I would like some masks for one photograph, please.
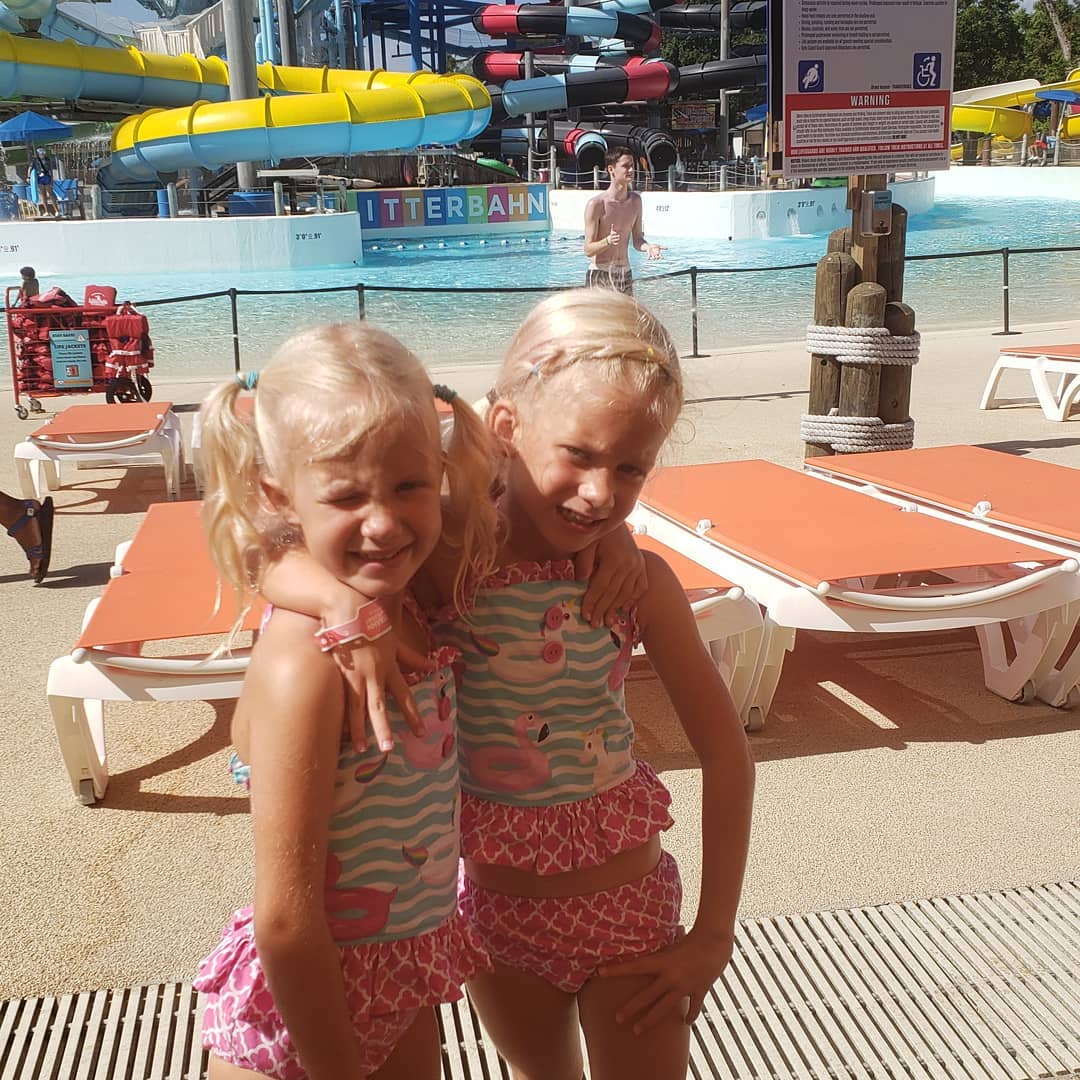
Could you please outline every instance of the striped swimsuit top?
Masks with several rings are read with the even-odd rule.
[[[336,773],[334,801],[330,825],[325,898],[329,924],[338,945],[407,938],[436,929],[455,912],[459,850],[460,802],[456,731],[456,690],[451,665],[458,658],[452,649],[441,648],[435,653],[436,671],[406,678],[426,726],[425,736],[415,736],[392,700],[386,701],[394,738],[393,750],[382,752],[373,739],[363,751],[357,752],[346,734],[342,741]]]
[[[625,616],[612,628],[591,628],[581,616],[581,601],[588,583],[574,580],[574,566],[568,559],[543,564],[521,563],[501,569],[480,584],[467,617],[449,611],[434,619],[433,631],[440,644],[452,646],[462,656],[455,669],[458,681],[458,731],[462,791],[482,799],[520,806],[541,806],[583,801],[634,776],[633,725],[624,707],[623,684],[637,637],[635,620]]]

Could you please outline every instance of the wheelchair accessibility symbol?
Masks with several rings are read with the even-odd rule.
[[[913,58],[913,89],[939,89],[941,85],[941,62],[942,56],[941,52],[925,53],[916,52]]]
[[[799,60],[798,65],[798,90],[802,93],[819,93],[823,91],[825,86],[824,73],[824,62],[820,60]]]

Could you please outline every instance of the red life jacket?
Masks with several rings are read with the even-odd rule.
[[[104,324],[110,347],[109,355],[105,367],[107,376],[114,377],[127,371],[145,374],[153,364],[153,349],[148,330],[148,322],[145,316],[137,312],[129,302],[124,302],[117,313],[106,317]]]

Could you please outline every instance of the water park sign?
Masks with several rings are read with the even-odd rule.
[[[358,193],[357,208],[363,233],[368,236],[376,232],[381,237],[468,234],[492,231],[528,231],[547,228],[549,220],[547,184],[510,184],[444,188],[378,189]]]
[[[877,173],[949,168],[950,103],[957,0],[787,0],[783,5],[783,175],[788,178]]]

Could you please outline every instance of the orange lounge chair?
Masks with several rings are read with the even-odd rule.
[[[650,479],[631,518],[634,526],[737,584],[765,608],[765,650],[760,666],[764,675],[752,694],[755,706],[767,714],[785,650],[792,647],[796,630],[915,632],[992,624],[1033,615],[1080,601],[1080,575],[1076,558],[1024,543],[1020,538],[992,535],[928,515],[914,513],[769,462],[751,460],[663,469]],[[1026,653],[1010,662],[984,653],[984,666],[1007,665],[989,688],[1019,700],[1036,664]]]
[[[634,535],[638,546],[661,556],[673,570],[687,594],[701,636],[728,687],[745,726],[751,730],[758,730],[764,722],[764,716],[753,706],[751,695],[757,679],[764,641],[764,625],[760,606],[744,594],[741,588],[648,535]]]
[[[1003,348],[991,371],[980,402],[980,409],[989,410],[1004,405],[1039,403],[1047,420],[1059,422],[1066,420],[1072,408],[1080,398],[1080,344]],[[1029,374],[1035,393],[1035,397],[1009,398],[997,397],[997,390],[1004,372],[1011,369],[1024,371]],[[1050,378],[1053,374],[1058,376],[1056,389],[1051,387]]]
[[[979,447],[957,445],[900,451],[846,455],[808,460],[806,471],[879,498],[887,499],[998,536],[1014,536],[1067,557],[1080,557],[1080,470]],[[1007,633],[1017,651],[1042,653],[1024,692],[1059,707],[1080,702],[1080,650],[1073,639],[1080,622],[1080,604],[1075,603],[999,625],[977,627],[985,656],[1004,652]],[[989,685],[1001,669],[1000,663],[986,672]]]
[[[238,648],[229,656],[210,660],[207,653],[147,657],[141,653],[146,642],[225,634],[232,626],[237,613],[232,589],[219,590],[217,573],[211,562],[199,515],[201,504],[194,502],[153,504],[129,545],[122,545],[122,557],[102,595],[88,606],[79,638],[72,653],[54,660],[48,672],[47,695],[61,750],[74,792],[79,801],[89,805],[104,796],[109,778],[104,723],[104,701],[220,700],[238,697],[251,650]],[[243,625],[248,630],[257,629],[262,607],[249,610]]]
[[[109,774],[104,722],[104,701],[220,700],[238,697],[251,649],[237,649],[229,656],[210,660],[207,653],[163,656],[143,656],[144,643],[225,634],[236,620],[236,606],[231,588],[220,589],[200,519],[201,502],[153,503],[132,540],[118,546],[108,586],[87,608],[82,631],[72,653],[54,661],[49,670],[47,695],[65,765],[76,797],[88,805],[105,796]],[[697,565],[684,560],[683,570],[700,633],[728,679],[738,700],[748,692],[756,666],[762,628],[761,610],[738,589]],[[264,608],[261,603],[246,614],[244,629],[256,630]],[[666,552],[669,561],[679,570],[678,553]]]
[[[104,405],[74,405],[63,410],[15,446],[14,464],[24,498],[41,498],[44,491],[59,488],[61,463],[95,462],[102,464],[129,464],[159,461],[163,466],[168,499],[178,499],[183,467],[183,444],[179,419],[173,411],[171,402],[137,403]]]

